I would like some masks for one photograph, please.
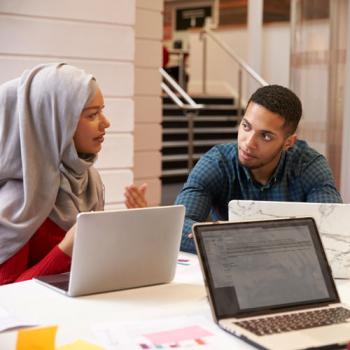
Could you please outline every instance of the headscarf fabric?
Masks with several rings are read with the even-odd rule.
[[[103,209],[103,186],[97,171],[92,167],[97,155],[79,155],[74,145],[73,137],[83,108],[96,93],[97,85],[93,76],[78,68],[62,63],[40,65],[23,73],[19,78],[0,85],[0,263],[4,262],[26,244],[40,226],[48,217],[66,231],[73,225],[79,212]]]

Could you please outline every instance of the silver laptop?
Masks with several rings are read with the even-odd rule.
[[[76,233],[72,256],[71,272],[65,274],[36,277],[37,281],[63,292],[70,296],[76,296],[125,289],[171,282],[174,276],[179,249],[185,210],[181,204],[174,206],[154,207],[139,209],[126,209],[110,211],[82,213],[78,215]]]
[[[313,217],[316,221],[327,256],[335,278],[350,278],[350,256],[348,253],[350,250],[350,233],[348,220],[350,216],[350,204],[322,203],[283,202],[274,201],[231,200],[229,204],[229,221],[236,221],[255,220],[307,216]]]
[[[317,349],[328,345],[327,349],[333,349],[350,341],[350,308],[341,304],[314,219],[309,217],[302,218],[208,224],[197,224],[192,227],[214,319],[223,329],[260,348],[276,350]]]

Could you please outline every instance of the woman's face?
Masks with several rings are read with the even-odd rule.
[[[76,149],[78,153],[97,154],[101,150],[104,139],[105,131],[110,125],[109,121],[103,113],[104,103],[104,99],[100,89],[98,88],[95,95],[87,104],[84,108],[80,116],[79,122],[73,138]]]

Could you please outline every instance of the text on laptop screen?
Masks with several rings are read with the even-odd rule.
[[[214,294],[214,301],[217,314],[222,317],[229,316],[254,310],[266,310],[271,308],[314,303],[333,300],[337,298],[322,247],[318,239],[313,220],[303,219],[295,220],[285,220],[245,223],[236,223],[221,225],[214,225],[201,232],[199,243],[202,247],[209,277],[209,286]]]

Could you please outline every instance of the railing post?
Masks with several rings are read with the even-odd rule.
[[[238,73],[238,99],[237,103],[238,115],[240,118],[242,115],[242,70],[243,69],[239,68]]]
[[[186,110],[186,115],[188,123],[188,172],[190,172],[193,166],[194,148],[194,118],[198,112],[190,110],[192,111]]]
[[[179,84],[186,92],[185,79],[185,55],[183,51],[181,50],[179,54]]]
[[[202,57],[202,93],[205,94],[206,94],[207,90],[207,37],[205,32],[203,32],[201,33],[202,45],[202,50],[203,48]]]

